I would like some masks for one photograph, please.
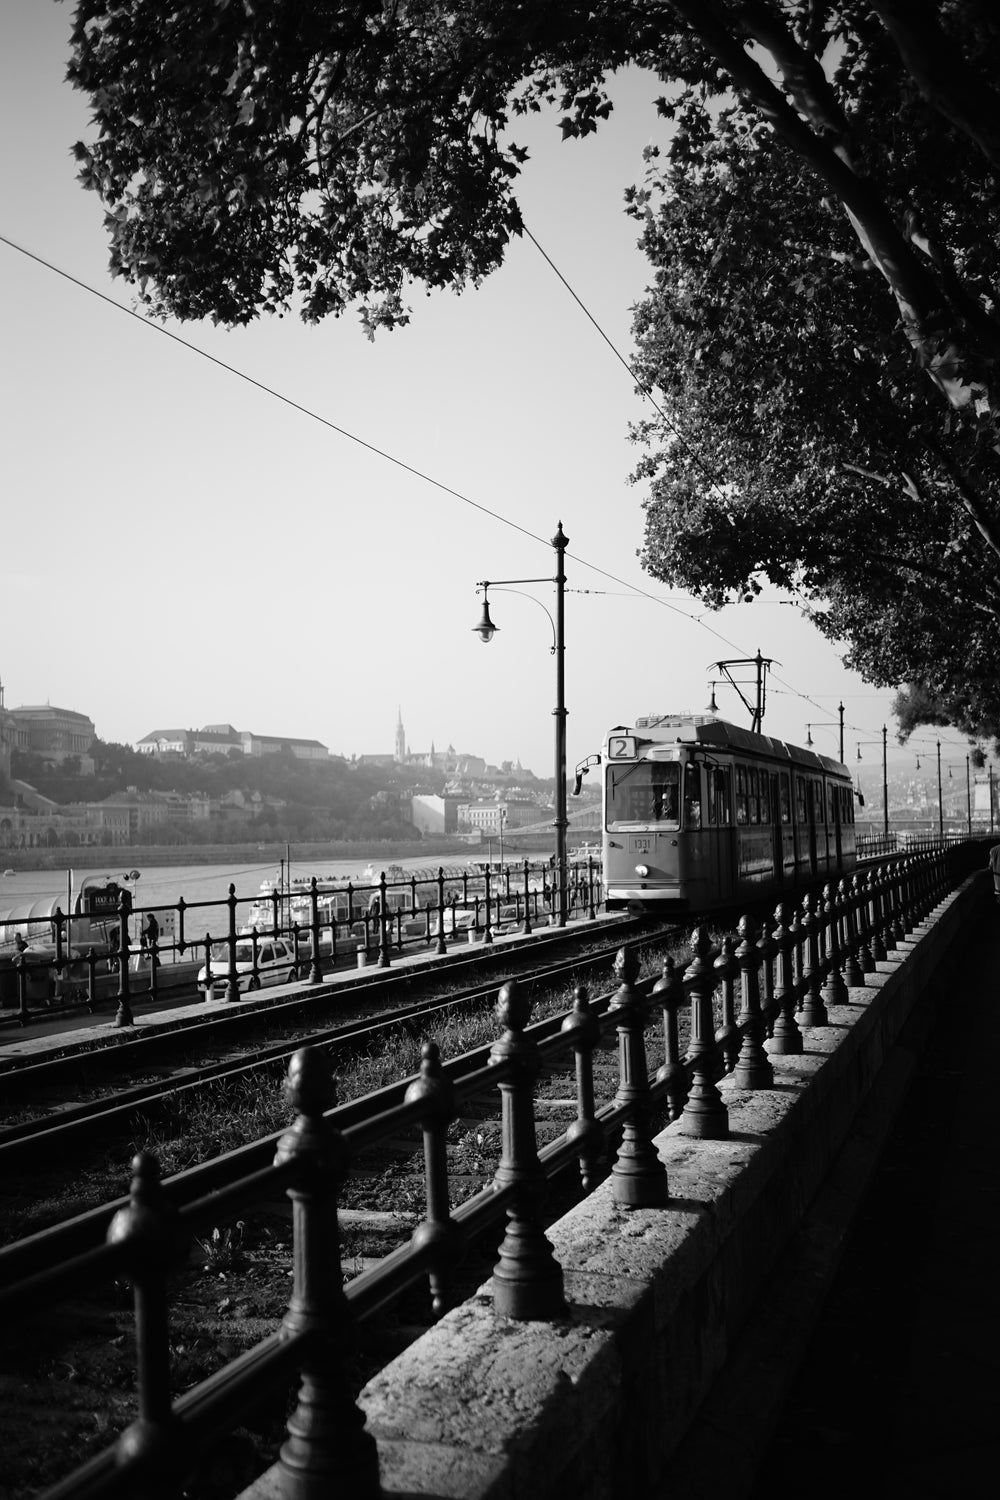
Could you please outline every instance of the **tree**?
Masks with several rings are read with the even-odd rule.
[[[732,540],[818,588],[824,566],[809,575],[836,503],[885,523],[894,546],[907,528],[920,535],[895,572],[865,579],[867,620],[851,639],[857,664],[876,662],[880,596],[906,587],[894,639],[877,670],[922,678],[937,643],[991,608],[1000,544],[995,491],[1000,400],[997,250],[1000,18],[988,0],[609,0],[602,3],[445,0],[267,1],[159,4],[157,0],[83,0],[77,5],[69,77],[92,97],[98,139],[76,147],[83,182],[106,202],[114,271],[130,278],[151,313],[238,323],[294,305],[311,321],[358,303],[368,331],[407,321],[407,282],[462,288],[495,269],[522,221],[513,189],[526,156],[510,130],[518,116],[555,104],[565,137],[590,134],[610,112],[605,76],[628,63],[653,71],[666,87],[658,109],[672,123],[668,162],[693,180],[758,149],[760,211],[777,224],[789,170],[811,214],[807,288],[838,306],[857,298],[852,330],[871,314],[876,334],[859,342],[860,378],[834,388],[858,425],[840,450],[828,425],[808,461],[796,504],[815,491],[824,505],[801,558],[788,552],[788,519],[751,506],[745,461],[732,480]],[[718,591],[718,574],[700,577],[695,545],[706,505],[689,478],[676,484],[672,511],[696,586]],[[836,485],[820,485],[823,463],[866,469],[876,427],[888,413],[881,465]],[[962,608],[936,630],[926,611],[958,578]],[[832,578],[828,628],[837,629],[852,607],[846,578]],[[704,401],[677,393],[678,413],[711,424]],[[864,423],[859,401],[873,376],[879,399],[876,420]],[[973,575],[962,573],[953,544],[970,558],[981,543]],[[976,644],[979,660],[988,658],[989,621]],[[832,354],[842,369],[849,350],[843,339]],[[842,548],[846,525],[838,523],[831,542]],[[716,323],[727,324],[731,308],[715,307]],[[736,455],[719,431],[719,456]],[[746,340],[747,308],[733,337]],[[813,403],[828,397],[813,380]],[[885,479],[881,511],[872,497]]]
[[[803,171],[780,143],[759,132],[662,164],[654,151],[645,190],[631,193],[631,211],[644,223],[643,245],[656,271],[656,286],[636,310],[637,368],[645,388],[658,392],[658,411],[632,434],[649,448],[636,477],[647,482],[645,567],[659,579],[691,588],[712,604],[759,593],[762,579],[796,591],[820,629],[848,646],[848,661],[872,681],[891,686],[911,675],[947,694],[960,724],[1000,717],[1000,630],[994,605],[997,553],[976,518],[992,515],[990,464],[967,434],[939,437],[940,415],[931,391],[908,361],[889,359],[894,329],[867,262],[853,254],[849,233],[813,196]]]
[[[998,20],[988,0],[864,0],[679,0],[581,4],[576,0],[498,0],[486,9],[473,0],[379,0],[203,4],[179,0],[165,13],[158,0],[79,0],[68,77],[92,97],[99,139],[76,147],[83,182],[105,198],[114,269],[133,280],[152,311],[239,323],[300,298],[303,315],[314,320],[359,300],[368,326],[405,322],[404,281],[461,286],[495,269],[522,222],[512,187],[527,155],[507,134],[510,118],[558,101],[564,136],[589,134],[611,110],[603,83],[608,72],[631,62],[652,70],[675,89],[661,109],[676,120],[681,149],[694,153],[734,116],[767,127],[813,172],[816,190],[840,203],[864,252],[884,278],[915,359],[955,407],[989,398],[1000,332],[982,285],[988,234],[956,235],[934,189],[949,183],[952,208],[969,188],[991,192],[1000,163],[996,126]],[[939,148],[930,162],[915,157],[931,118]],[[968,167],[955,182],[953,151],[964,145]]]

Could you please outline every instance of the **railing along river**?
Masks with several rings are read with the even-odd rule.
[[[225,900],[186,902],[182,896],[173,907],[133,907],[124,892],[115,929],[116,948],[109,954],[72,950],[72,921],[58,906],[46,924],[51,951],[37,952],[30,945],[14,957],[18,1022],[26,1025],[33,1007],[77,1000],[93,1013],[111,998],[117,1001],[116,1025],[132,1025],[131,997],[141,992],[155,1002],[167,991],[194,987],[194,976],[176,962],[190,955],[203,962],[206,999],[214,985],[235,1001],[243,988],[256,989],[276,972],[318,984],[326,971],[348,964],[390,966],[394,955],[424,951],[445,955],[449,944],[477,939],[488,945],[501,933],[563,923],[581,915],[594,918],[602,905],[601,863],[591,859],[566,866],[561,878],[550,862],[475,868],[445,866],[408,875],[382,872],[377,882],[323,884],[313,877],[306,888],[241,899],[231,883]],[[261,955],[268,940],[282,940],[284,960],[265,976]],[[157,928],[150,939],[143,931],[153,913]],[[130,936],[130,920],[141,936],[138,943]]]
[[[345,1373],[353,1321],[383,1307],[414,1281],[427,1277],[434,1311],[443,1311],[461,1249],[506,1216],[492,1283],[495,1312],[511,1319],[556,1319],[565,1313],[562,1272],[543,1229],[545,1179],[576,1165],[585,1192],[610,1170],[615,1200],[626,1208],[664,1205],[669,1197],[666,1172],[653,1143],[654,1111],[681,1122],[684,1133],[703,1139],[726,1139],[729,1117],[715,1080],[726,1070],[742,1090],[772,1087],[771,1055],[803,1052],[803,1031],[828,1023],[827,1006],[839,1004],[983,858],[980,845],[902,855],[776,909],[774,927],[763,930],[746,917],[714,947],[704,926],[692,933],[690,963],[682,971],[668,958],[656,983],[640,983],[633,951],[618,954],[615,994],[593,1003],[581,986],[570,1013],[530,1026],[530,1002],[517,980],[502,986],[496,1011],[503,1032],[490,1048],[444,1064],[433,1040],[423,1044],[419,1075],[365,1099],[335,1108],[332,1076],[323,1054],[307,1047],[294,1055],[287,1086],[298,1117],[290,1129],[163,1182],[153,1155],[136,1156],[130,1196],[114,1212],[103,1243],[93,1245],[46,1269],[46,1234],[0,1251],[3,1326],[90,1287],[95,1278],[129,1277],[134,1287],[139,1415],[111,1447],[45,1493],[48,1500],[148,1493],[178,1495],[203,1452],[253,1404],[298,1382],[298,1401],[281,1448],[273,1493],[284,1500],[322,1500],[340,1486],[358,1500],[379,1495],[377,1455]],[[294,1281],[287,1313],[275,1333],[177,1400],[171,1396],[171,1345],[167,1282],[190,1240],[280,1191],[293,1203]],[[337,1197],[352,1155],[411,1126],[423,1131],[425,1215],[407,1244],[344,1286],[338,1246]],[[492,1186],[451,1211],[445,1136],[461,1101],[498,1090],[501,1097],[501,1157]],[[562,1136],[537,1150],[533,1087],[542,1064],[567,1047],[575,1054],[576,1118]],[[612,1099],[596,1103],[594,1053],[604,1032],[617,1032],[619,1079]],[[654,1008],[662,1013],[663,1059],[650,1080],[644,1035]],[[689,1045],[681,1055],[679,1015],[686,1004],[690,1017]]]

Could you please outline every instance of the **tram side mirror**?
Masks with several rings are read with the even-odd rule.
[[[589,769],[593,766],[600,765],[600,756],[596,754],[587,757],[583,762],[577,764],[575,775],[575,783],[572,795],[577,796],[581,794],[583,778],[589,773]]]

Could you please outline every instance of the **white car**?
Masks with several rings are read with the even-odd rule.
[[[298,977],[293,948],[283,939],[266,936],[258,939],[256,977],[254,973],[252,938],[242,937],[237,939],[235,950],[237,982],[241,991],[255,989],[265,984],[282,984],[295,982]],[[213,985],[219,990],[228,986],[230,971],[230,950],[227,940],[213,943],[210,953],[210,965]],[[206,988],[208,966],[202,966],[197,977],[198,988]],[[300,963],[303,956],[300,949]]]

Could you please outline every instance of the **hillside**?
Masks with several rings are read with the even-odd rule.
[[[290,750],[255,759],[235,753],[163,760],[141,754],[124,745],[96,740],[91,750],[96,774],[82,775],[79,761],[71,757],[58,765],[26,752],[13,752],[11,773],[60,805],[98,802],[122,793],[174,792],[183,796],[200,795],[216,802],[236,794],[247,805],[228,808],[225,824],[226,841],[285,839],[344,840],[418,838],[409,820],[406,796],[413,788],[411,774],[404,789],[396,773],[335,757],[315,763],[297,760]],[[204,824],[166,825],[160,831],[162,842],[218,841],[220,821],[214,816]],[[440,791],[443,779],[438,772],[421,772],[421,790]]]

